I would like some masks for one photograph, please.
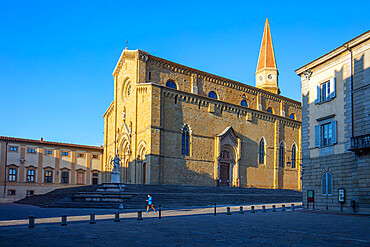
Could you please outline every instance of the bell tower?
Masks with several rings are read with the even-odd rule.
[[[272,42],[268,17],[266,19],[263,36],[259,55],[257,67],[255,75],[256,75],[256,87],[262,89],[263,89],[276,94],[280,94],[280,90],[278,86],[278,76],[279,74],[277,69],[276,62]]]

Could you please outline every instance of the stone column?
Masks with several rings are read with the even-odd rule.
[[[235,175],[235,185],[236,187],[240,187],[240,164],[242,148],[241,145],[242,145],[242,141],[239,137],[238,139],[236,160]]]
[[[220,161],[221,145],[221,141],[220,137],[216,137],[215,140],[215,144],[214,161],[214,176],[215,184],[216,186],[219,180],[219,173]]]

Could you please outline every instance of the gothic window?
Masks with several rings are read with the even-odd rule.
[[[167,80],[166,87],[167,87],[175,89],[177,89],[177,86],[175,82],[171,80],[169,80],[168,82]]]
[[[268,107],[267,112],[269,113],[273,113],[272,107]]]
[[[327,172],[322,175],[322,195],[332,195],[333,193],[333,183],[332,174],[328,172]]]
[[[294,119],[293,120],[295,119],[295,115],[293,113],[291,114],[290,115],[290,119]]]
[[[296,168],[296,146],[297,145],[293,144],[292,149],[292,158],[291,163],[292,161],[291,166],[292,168]]]
[[[280,167],[284,167],[285,157],[285,149],[284,144],[285,143],[281,142],[279,148],[279,165]]]
[[[221,159],[226,160],[230,160],[230,153],[228,151],[224,150],[221,152]]]
[[[218,99],[218,98],[217,94],[213,91],[210,91],[208,95],[208,97],[214,99]]]
[[[248,107],[248,104],[246,100],[242,100],[241,102],[241,106]]]
[[[185,125],[183,129],[182,136],[182,154],[184,155],[188,155],[186,156],[190,155],[189,148],[190,150],[190,136],[189,129],[187,125]]]
[[[265,145],[264,138],[261,138],[259,145],[259,164],[264,164],[265,150]]]
[[[126,91],[127,97],[129,97],[131,93],[131,85],[130,83],[127,87]]]

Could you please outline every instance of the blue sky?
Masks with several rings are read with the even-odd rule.
[[[267,11],[279,73],[279,85],[284,96],[300,101],[300,79],[293,71],[298,68],[369,29],[370,19],[368,11],[370,6],[369,1],[312,1],[301,4],[297,1],[257,1],[253,3],[246,1],[37,1],[0,1],[0,86],[1,94],[0,135],[55,141],[93,145],[103,145],[103,115],[113,98],[113,79],[111,75],[127,39],[129,49],[140,49],[163,58],[251,85],[255,85],[254,76]]]

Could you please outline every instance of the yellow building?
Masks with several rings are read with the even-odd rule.
[[[256,87],[254,87],[153,56],[141,50],[123,50],[113,74],[114,80],[114,99],[104,115],[104,170],[108,171],[112,168],[109,164],[117,152],[122,161],[121,182],[135,184],[167,184],[246,187],[300,189],[301,131],[301,103],[279,95],[278,75],[268,20],[266,21],[256,73]],[[105,179],[109,182],[109,173],[105,173]]]
[[[80,145],[75,144],[52,142],[42,140],[35,140],[0,136],[0,202],[12,201],[37,194],[42,194],[58,188],[96,184],[101,183],[102,160],[103,148],[101,147]]]

